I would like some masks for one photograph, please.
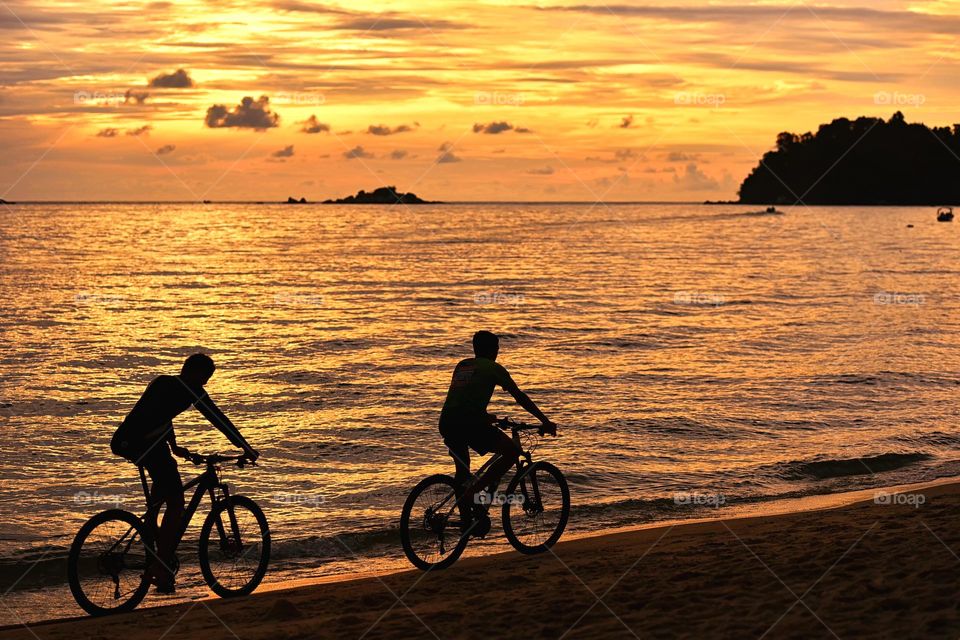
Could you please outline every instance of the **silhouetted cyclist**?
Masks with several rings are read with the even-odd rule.
[[[469,530],[473,516],[471,505],[476,502],[476,494],[499,481],[520,454],[511,438],[494,425],[498,417],[488,413],[487,408],[495,387],[499,386],[511,394],[518,404],[543,423],[543,431],[556,434],[556,427],[512,379],[506,368],[496,362],[499,351],[499,337],[488,331],[477,331],[473,337],[474,358],[464,359],[456,366],[440,418],[439,428],[456,468],[455,480],[458,488],[458,500],[461,506],[461,529]],[[493,465],[475,483],[470,483],[470,449],[481,455],[493,452],[501,454],[501,459]]]
[[[172,571],[184,508],[183,486],[176,462],[170,452],[184,458],[190,457],[191,453],[177,444],[172,420],[191,406],[196,407],[202,415],[252,460],[256,460],[260,454],[250,446],[237,429],[209,397],[204,387],[215,371],[214,361],[206,354],[196,353],[186,359],[178,376],[160,375],[150,382],[141,397],[117,429],[110,444],[113,452],[145,468],[152,481],[151,500],[154,509],[150,516],[155,523],[161,504],[166,505],[157,540],[157,557],[148,568],[146,575],[161,593],[174,593],[174,578]]]

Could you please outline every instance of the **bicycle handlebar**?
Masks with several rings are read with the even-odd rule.
[[[196,465],[213,465],[225,462],[236,462],[237,466],[242,468],[248,464],[255,466],[256,462],[250,459],[247,454],[233,455],[225,455],[217,453],[206,455],[192,453],[186,458],[192,463]]]
[[[505,417],[500,419],[494,424],[502,430],[510,429],[517,432],[528,430],[538,430],[541,436],[550,433],[550,434],[556,436],[556,432],[545,431],[543,424],[534,424],[518,422],[514,421],[507,417]]]

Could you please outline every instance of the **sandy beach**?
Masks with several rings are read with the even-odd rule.
[[[799,638],[957,637],[960,628],[957,594],[960,540],[960,483],[933,486],[841,507],[780,515],[734,518],[635,530],[563,542],[550,554],[531,558],[512,553],[466,558],[449,570],[427,573],[412,571],[270,591],[237,601],[210,599],[102,619],[80,619],[20,627],[0,632],[2,639],[146,638],[195,639],[237,638],[274,639],[338,638],[524,638],[622,638],[626,637]]]

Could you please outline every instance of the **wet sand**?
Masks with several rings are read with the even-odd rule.
[[[60,621],[0,631],[0,639],[74,640],[78,638],[137,640],[149,638],[210,640],[227,638],[295,640],[313,638],[762,638],[957,638],[960,631],[960,483],[916,489],[879,505],[873,500],[830,509],[662,526],[562,542],[551,553],[531,558],[512,553],[470,558],[470,553],[450,570],[426,573],[413,571],[269,591],[236,601],[212,599],[100,619]],[[2,614],[4,622],[15,622],[9,609]]]

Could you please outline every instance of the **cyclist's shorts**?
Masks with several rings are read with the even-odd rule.
[[[485,455],[496,447],[497,442],[502,436],[499,430],[490,424],[485,426],[474,426],[459,433],[455,431],[449,435],[444,436],[444,443],[452,450],[457,450],[467,446],[480,455]]]
[[[163,497],[183,492],[182,480],[178,470],[178,466],[166,443],[160,443],[153,448],[140,462],[144,467],[149,475],[153,484],[153,494],[157,497]]]

